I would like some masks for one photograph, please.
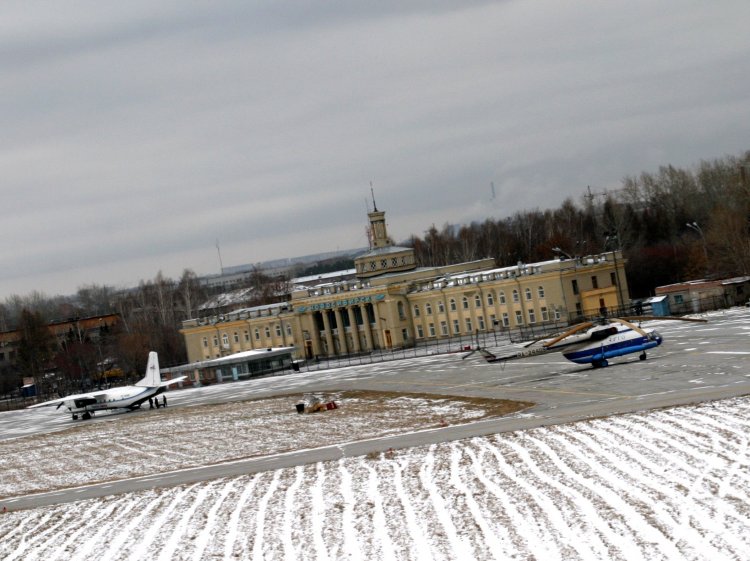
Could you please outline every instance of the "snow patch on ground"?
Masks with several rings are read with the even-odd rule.
[[[739,398],[707,404],[601,419],[430,446],[203,483],[0,515],[0,558],[29,560],[76,559],[378,559],[740,559],[750,550],[749,398]]]

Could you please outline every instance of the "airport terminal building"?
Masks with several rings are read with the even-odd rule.
[[[182,329],[190,362],[198,362],[256,349],[294,347],[296,359],[353,355],[380,349],[398,349],[433,340],[470,336],[476,333],[552,323],[566,323],[579,317],[595,315],[628,306],[629,296],[622,255],[617,251],[583,257],[497,267],[492,258],[440,267],[417,267],[413,248],[395,246],[386,233],[385,213],[376,209],[368,214],[371,236],[370,250],[355,259],[355,274],[332,282],[296,282],[287,302],[237,310],[223,314],[184,321]]]

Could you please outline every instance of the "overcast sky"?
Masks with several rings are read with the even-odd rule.
[[[461,1],[255,2],[251,0],[3,1],[0,5],[0,183],[2,191],[0,299],[37,290],[50,294],[70,294],[86,283],[132,286],[159,273],[177,278],[186,267],[203,274],[219,272],[218,239],[224,266],[364,246],[367,205],[372,180],[379,209],[386,211],[390,234],[399,242],[431,226],[505,217],[520,209],[553,208],[569,195],[578,202],[589,184],[596,191],[617,188],[623,177],[669,164],[684,166],[750,149],[750,3],[746,0],[609,2],[574,0]]]

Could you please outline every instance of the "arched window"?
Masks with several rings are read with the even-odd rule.
[[[506,304],[506,297],[504,291],[500,291],[499,294],[499,300],[500,304]]]
[[[525,291],[525,297],[527,301],[531,301],[532,299],[532,292],[530,288],[526,288]]]
[[[479,295],[476,295],[475,298],[475,306],[476,308],[480,308],[482,307],[482,303],[481,298]]]
[[[425,304],[425,313],[429,315],[433,314],[432,313],[432,308],[430,303],[428,302],[426,303]]]
[[[494,304],[494,297],[492,292],[489,292],[487,295],[487,305],[489,306],[493,306]]]
[[[462,301],[463,309],[467,309],[469,308],[469,304],[468,299],[465,295],[462,299]]]
[[[400,321],[401,320],[405,319],[405,314],[403,302],[399,301],[397,305],[398,313]]]
[[[512,294],[513,302],[519,302],[519,294],[518,290],[514,289]]]
[[[543,286],[539,286],[538,289],[538,296],[540,299],[545,298],[545,291]]]
[[[420,310],[419,305],[415,304],[414,307],[414,315],[415,317],[419,317],[420,315]]]
[[[456,309],[456,303],[455,299],[451,299],[450,302],[450,309],[451,311],[455,311]]]

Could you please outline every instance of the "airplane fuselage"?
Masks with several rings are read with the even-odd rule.
[[[164,392],[165,387],[148,387],[127,386],[123,387],[113,388],[103,394],[99,394],[94,397],[82,396],[63,401],[63,405],[73,414],[82,414],[90,412],[112,409],[133,409],[138,407],[150,398]]]

